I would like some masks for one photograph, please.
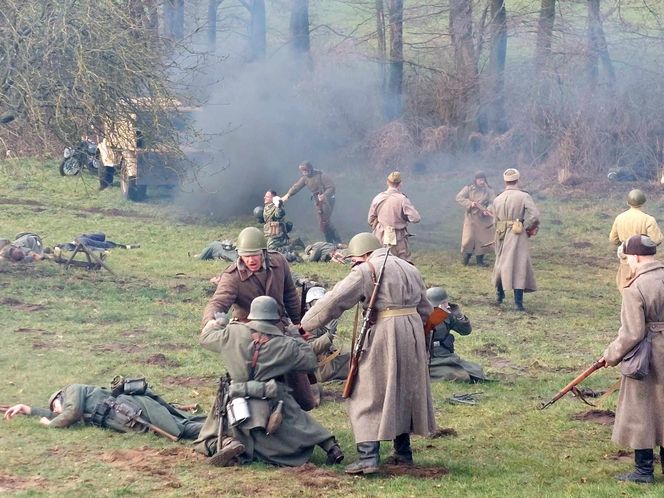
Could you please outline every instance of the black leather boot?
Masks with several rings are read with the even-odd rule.
[[[344,459],[344,455],[342,450],[337,441],[334,437],[331,437],[318,445],[327,453],[327,456],[325,464],[330,465],[339,464]]]
[[[396,465],[412,465],[413,463],[412,450],[410,444],[410,438],[408,432],[400,435],[393,441],[394,450],[390,456],[385,461],[385,463]]]
[[[476,262],[477,266],[484,267],[490,266],[485,262],[484,261],[484,255],[476,255]]]
[[[465,267],[466,266],[468,265],[472,255],[471,253],[463,253],[463,259],[462,263]]]
[[[664,475],[664,447],[660,447],[660,463],[662,468],[662,472]]]
[[[515,307],[517,311],[525,311],[525,309],[523,305],[523,298],[524,290],[522,289],[514,289],[514,295]]]
[[[502,304],[505,298],[505,293],[502,284],[498,284],[496,288],[496,300],[497,304]]]
[[[616,479],[620,481],[626,481],[645,484],[651,484],[655,482],[654,477],[654,454],[653,449],[637,449],[634,451],[635,455],[635,470],[631,472],[617,475]]]
[[[345,473],[350,474],[369,474],[376,473],[379,468],[379,456],[380,442],[376,441],[357,443],[358,460],[349,465],[345,469]]]

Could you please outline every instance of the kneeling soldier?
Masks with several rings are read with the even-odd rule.
[[[269,296],[259,296],[252,301],[247,323],[232,322],[228,324],[222,319],[209,322],[201,333],[200,343],[204,348],[220,353],[232,380],[228,392],[229,403],[222,402],[222,410],[212,410],[195,444],[195,450],[209,457],[221,452],[211,462],[220,466],[232,464],[237,455],[243,463],[258,460],[275,465],[298,466],[308,462],[316,444],[327,452],[327,464],[341,463],[343,454],[333,435],[319,424],[298,405],[285,382],[285,376],[290,372],[313,372],[317,365],[316,357],[310,345],[302,339],[286,336],[278,326],[280,318],[277,302]],[[227,435],[217,451],[217,442],[220,434]]]

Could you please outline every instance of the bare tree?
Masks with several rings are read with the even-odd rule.
[[[240,3],[248,10],[250,18],[247,26],[248,30],[249,48],[249,61],[255,61],[265,58],[266,52],[266,36],[267,32],[265,0],[240,0]]]
[[[489,87],[488,91],[489,107],[488,112],[490,129],[501,134],[508,129],[505,110],[505,63],[507,47],[507,14],[504,0],[490,0],[490,8],[491,20],[490,24],[491,36],[491,46],[489,58]]]
[[[292,0],[290,23],[290,44],[295,54],[299,55],[308,54],[310,49],[310,37],[309,14],[309,0]]]
[[[535,62],[537,74],[541,72],[548,62],[551,53],[553,30],[555,22],[556,6],[556,0],[541,0],[541,4],[538,22]]]
[[[388,12],[389,54],[389,59],[387,75],[387,79],[385,87],[385,117],[390,120],[395,119],[401,116],[402,110],[403,62],[403,14],[404,4],[403,0],[387,0]]]
[[[219,5],[224,1],[222,0],[208,0],[207,17],[207,34],[208,52],[214,53],[216,49],[217,29],[217,19],[218,9]]]
[[[165,0],[164,5],[164,16],[165,20],[166,36],[174,40],[182,40],[184,37],[184,0]]]
[[[586,68],[589,87],[593,89],[597,86],[599,74],[599,61],[601,60],[603,66],[606,72],[609,86],[613,86],[615,82],[615,71],[608,50],[603,28],[600,7],[600,0],[588,0],[587,47],[587,55]]]

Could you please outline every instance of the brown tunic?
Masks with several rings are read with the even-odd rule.
[[[315,211],[318,218],[321,232],[325,235],[326,241],[337,243],[341,241],[337,231],[331,221],[331,216],[333,211],[335,200],[335,186],[331,178],[319,170],[313,170],[312,174],[307,176],[303,175],[297,181],[288,191],[287,194],[290,198],[306,186],[313,194],[312,198],[314,202]]]
[[[382,242],[386,227],[394,227],[396,235],[396,245],[391,248],[391,252],[400,258],[408,260],[411,255],[408,243],[408,236],[407,227],[408,223],[419,223],[421,219],[420,215],[406,195],[395,188],[390,187],[385,191],[380,193],[374,197],[370,206],[368,216],[368,223],[373,229],[373,234]]]
[[[422,322],[431,314],[432,308],[426,297],[426,290],[419,271],[404,260],[389,256],[376,303],[377,310],[413,308],[412,313],[378,319],[367,336],[359,363],[358,373],[354,390],[348,401],[348,411],[356,442],[391,440],[404,433],[427,435],[436,428],[427,367],[428,360]],[[360,302],[367,304],[373,291],[372,266],[378,272],[385,257],[385,249],[380,249],[371,254],[370,261],[355,266],[347,277],[335,285],[333,289],[322,297],[303,317],[302,325],[305,330],[315,330]]]
[[[472,207],[472,203],[474,202],[482,206],[485,210],[489,210],[495,197],[494,191],[489,186],[481,187],[473,184],[464,187],[456,196],[456,202],[465,208],[461,245],[461,252],[468,254],[483,255],[493,251],[491,243],[494,239],[494,226],[492,214],[485,215],[483,211],[476,207]]]
[[[495,250],[496,257],[493,275],[493,281],[496,286],[501,282],[504,290],[521,289],[530,292],[537,290],[535,278],[530,256],[529,239],[526,230],[539,224],[539,212],[531,196],[516,186],[508,185],[505,189],[493,202],[494,221],[496,229]],[[523,220],[524,230],[519,234],[512,233],[512,222],[518,219]]]
[[[664,445],[664,293],[664,264],[657,261],[643,264],[637,271],[635,276],[624,289],[622,298],[621,323],[617,338],[610,344],[603,354],[608,366],[616,366],[628,352],[645,337],[647,330],[652,332],[652,351],[650,373],[642,381],[622,376],[612,440],[618,444],[635,449],[646,449]]]
[[[214,318],[216,312],[226,313],[233,306],[233,318],[240,321],[245,321],[249,312],[251,301],[256,297],[265,295],[273,297],[277,301],[280,314],[286,323],[286,316],[296,325],[300,320],[300,304],[289,266],[286,260],[280,253],[268,251],[269,267],[254,273],[248,270],[240,258],[226,269],[222,274],[215,293],[208,303],[204,311],[202,326]]]

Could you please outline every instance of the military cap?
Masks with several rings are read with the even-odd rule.
[[[387,180],[392,183],[396,184],[400,184],[401,182],[401,175],[399,171],[393,171],[388,175]]]
[[[474,179],[476,180],[481,178],[485,180],[487,179],[486,174],[482,171],[477,171],[475,174]]]
[[[517,169],[513,168],[508,168],[508,169],[504,171],[503,176],[504,181],[506,182],[510,182],[519,180],[520,176],[520,172]]]
[[[623,254],[628,255],[637,255],[642,256],[655,255],[657,247],[650,237],[643,235],[634,235],[625,242],[623,244]]]

